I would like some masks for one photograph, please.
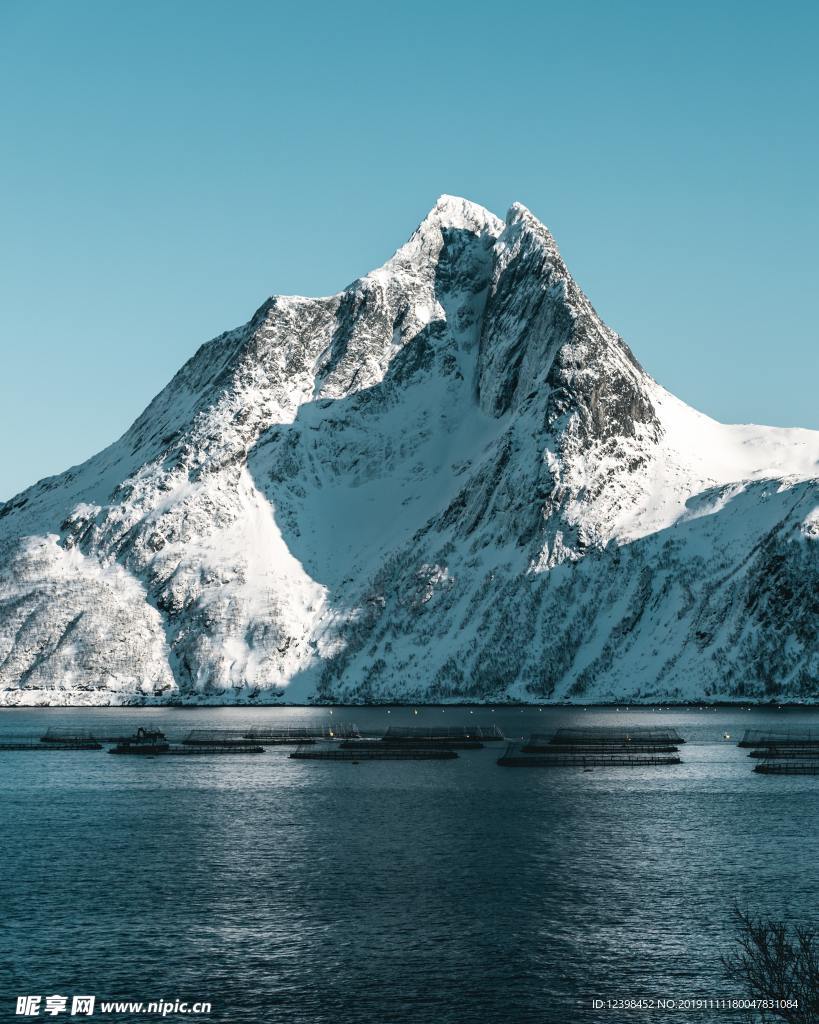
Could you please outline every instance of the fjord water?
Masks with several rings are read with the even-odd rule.
[[[210,1000],[213,1021],[307,1024],[541,1022],[738,1019],[726,1011],[644,1012],[591,1009],[591,998],[744,996],[720,979],[719,956],[731,947],[733,904],[793,920],[816,920],[819,909],[819,777],[761,776],[736,742],[745,728],[819,727],[819,710],[721,708],[700,710],[528,708],[376,708],[344,709],[11,709],[0,714],[0,734],[40,734],[50,727],[89,729],[111,736],[147,723],[180,738],[187,729],[270,725],[297,718],[355,721],[363,731],[379,734],[386,725],[496,723],[511,738],[564,725],[667,725],[687,738],[681,766],[631,769],[505,769],[495,765],[503,744],[461,753],[457,761],[338,764],[290,760],[286,747],[247,757],[147,759],[109,756],[106,752],[0,752],[0,832],[3,880],[0,931],[0,1018],[13,1019],[16,994],[93,993],[99,998]]]

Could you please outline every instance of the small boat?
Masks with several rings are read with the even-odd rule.
[[[168,753],[170,746],[163,732],[159,730],[140,727],[135,734],[118,742],[108,753],[115,754],[125,754],[149,756]]]

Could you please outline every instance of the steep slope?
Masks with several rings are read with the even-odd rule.
[[[34,486],[0,508],[0,698],[7,703],[116,702],[143,700],[661,700],[713,697],[815,697],[819,695],[817,526],[819,433],[720,425],[674,399],[643,371],[622,340],[605,326],[569,274],[549,233],[525,208],[515,204],[504,222],[465,200],[443,197],[406,244],[382,267],[329,298],[274,297],[247,324],[204,345],[118,442],[82,466]]]

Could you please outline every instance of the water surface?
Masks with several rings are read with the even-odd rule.
[[[798,921],[819,918],[819,777],[759,776],[735,741],[746,727],[819,727],[818,711],[725,709],[681,710],[421,708],[332,709],[333,720],[351,720],[373,734],[392,724],[496,722],[511,738],[568,724],[650,724],[674,726],[687,739],[680,767],[630,769],[503,769],[494,764],[503,745],[462,752],[455,762],[332,764],[289,760],[287,747],[254,757],[141,759],[90,752],[0,753],[0,841],[3,876],[0,927],[0,1017],[13,1019],[13,996],[25,993],[94,993],[103,998],[211,1000],[217,1021],[301,1024],[552,1022],[737,1020],[725,1011],[661,1014],[592,1010],[590,999],[623,996],[673,997],[741,995],[720,979],[719,956],[730,947],[732,904]],[[0,712],[0,734],[40,734],[51,725],[119,734],[146,723],[180,738],[188,728],[262,726],[308,716],[330,721],[331,709],[17,709]]]

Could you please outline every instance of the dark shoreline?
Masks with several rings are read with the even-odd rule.
[[[181,702],[141,702],[113,704],[96,704],[0,705],[0,712],[19,710],[34,711],[153,709],[173,710],[212,709],[237,709],[276,710],[291,709],[314,710],[324,708],[342,709],[399,708],[417,709],[426,708],[446,709],[450,708],[497,709],[557,708],[598,710],[637,711],[719,709],[788,709],[819,710],[819,697],[814,701],[793,702],[772,700],[768,701],[703,701],[639,703],[593,703],[587,704],[568,702],[505,702],[457,703],[393,702],[389,701],[351,704],[327,702],[308,704],[237,702],[233,703]]]

